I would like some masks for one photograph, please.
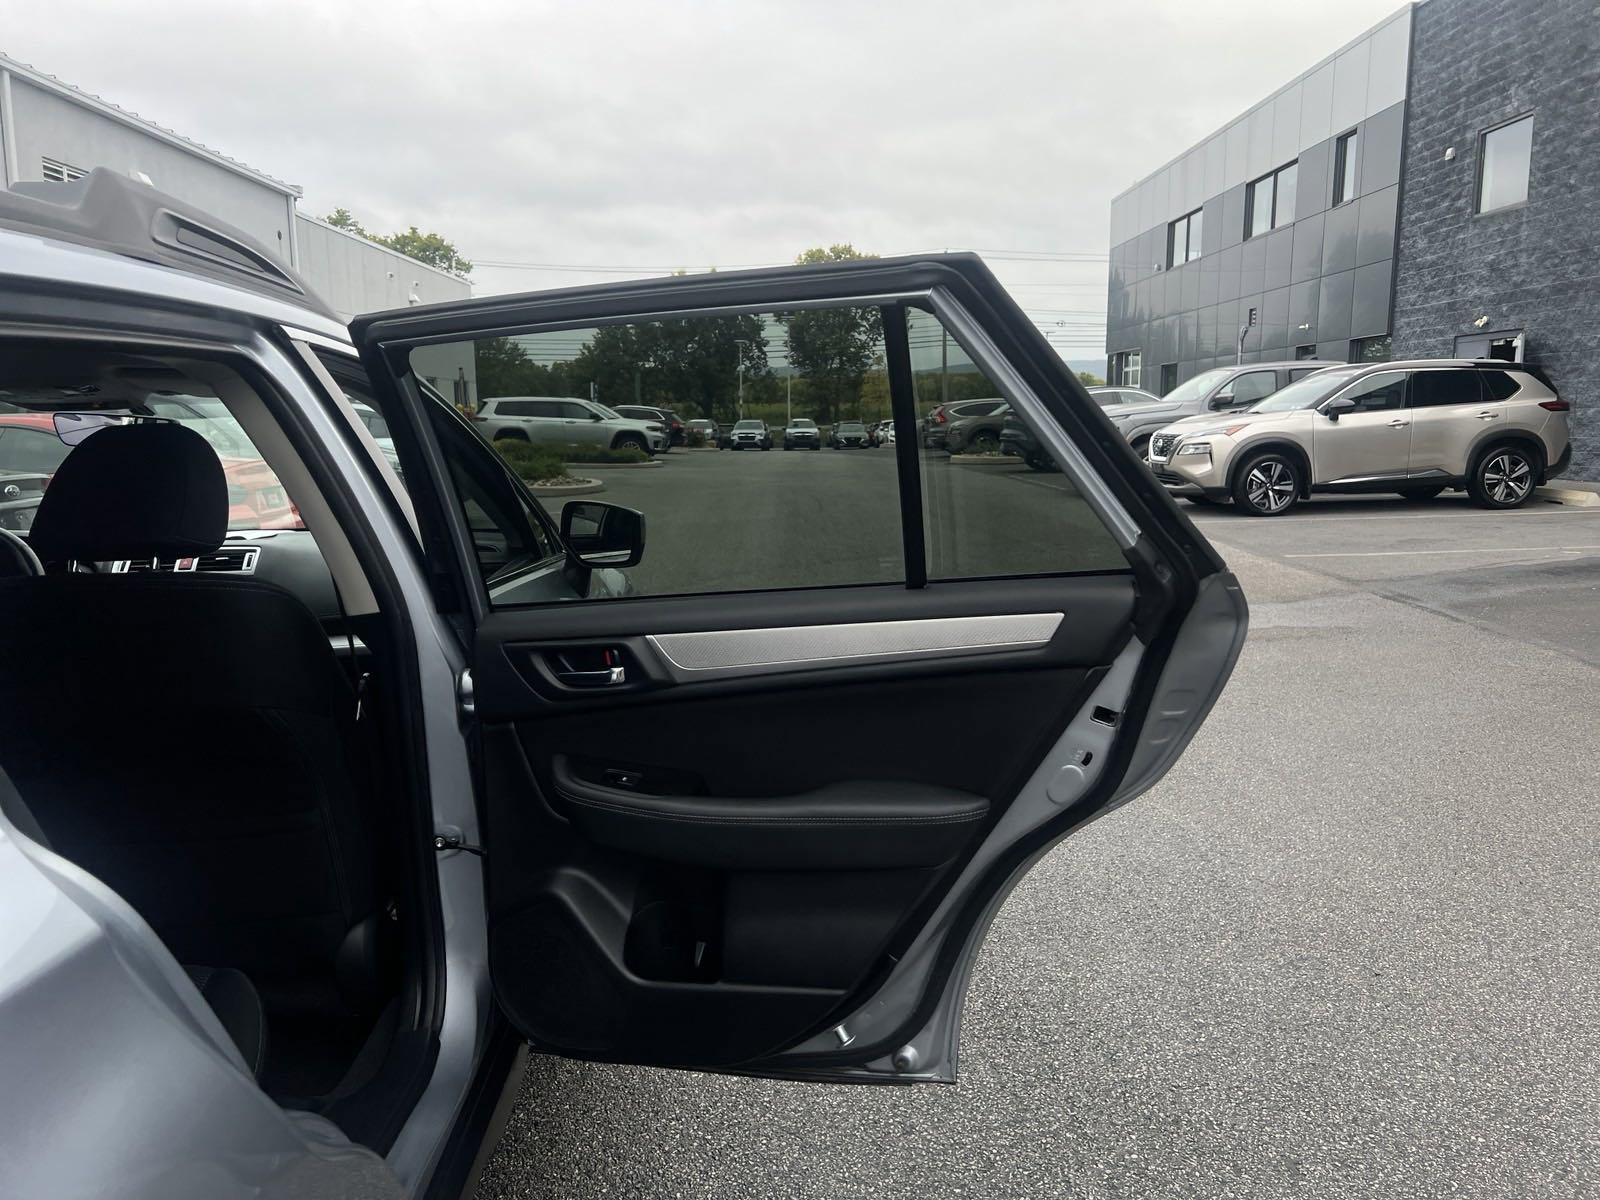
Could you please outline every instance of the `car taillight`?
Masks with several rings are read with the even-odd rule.
[[[932,419],[938,423],[947,423],[948,418],[941,406],[934,409],[932,415]]]
[[[1555,399],[1539,402],[1539,407],[1548,411],[1555,412],[1566,412],[1570,411],[1570,403],[1557,397]]]

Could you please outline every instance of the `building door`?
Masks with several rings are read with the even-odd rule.
[[[1178,367],[1175,362],[1161,365],[1160,372],[1160,394],[1164,396],[1177,386],[1177,375]]]

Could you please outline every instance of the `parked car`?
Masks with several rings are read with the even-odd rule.
[[[964,412],[956,414],[944,423],[941,447],[951,454],[997,454],[1001,448],[1000,436],[1009,408],[1002,400],[992,412]]]
[[[727,442],[728,448],[735,450],[744,449],[770,450],[774,444],[770,429],[763,420],[747,419],[736,422],[729,434]]]
[[[1003,399],[989,398],[953,402],[934,406],[921,423],[924,449],[947,449],[946,440],[950,424],[963,418],[993,416],[1006,404]]]
[[[474,418],[491,441],[506,438],[556,446],[594,443],[616,449],[633,448],[655,454],[668,449],[666,428],[660,421],[628,418],[597,402],[572,397],[502,397],[483,400]]]
[[[669,433],[665,449],[686,443],[687,434],[684,422],[672,410],[653,406],[623,404],[611,406],[615,412],[624,417],[649,423],[659,424]]]
[[[1159,428],[1187,416],[1232,409],[1243,409],[1265,398],[1288,384],[1325,368],[1346,364],[1319,360],[1293,360],[1218,367],[1197,374],[1152,403],[1120,405],[1106,409],[1107,415],[1137,453],[1145,458],[1150,437]]]
[[[861,421],[843,421],[835,423],[829,444],[835,449],[858,448],[870,448],[871,444],[867,428]]]
[[[1481,506],[1510,509],[1526,502],[1537,485],[1565,471],[1571,458],[1567,404],[1540,369],[1523,364],[1460,360],[1417,360],[1333,367],[1289,385],[1245,411],[1191,417],[1160,429],[1150,440],[1150,465],[1170,493],[1199,501],[1232,501],[1242,512],[1259,516],[1278,516],[1315,492],[1392,492],[1429,500],[1449,488],[1465,488]]]
[[[1000,436],[1002,454],[1022,458],[1030,468],[1040,471],[1055,470],[1054,462],[1041,446],[1038,439],[1031,429],[1017,414],[1008,411],[1003,419]]]
[[[895,427],[892,421],[887,421],[879,424],[876,433],[878,446],[895,445],[897,440]]]
[[[1011,377],[1030,419],[1093,415],[1062,364],[997,347],[1033,345],[1033,326],[975,255],[946,255],[674,278],[410,307],[342,322],[269,247],[152,187],[103,168],[74,183],[24,183],[0,195],[0,394],[25,377],[104,399],[107,379],[141,403],[154,380],[217,397],[305,515],[308,529],[227,531],[226,476],[202,432],[173,419],[102,425],[55,468],[23,553],[0,556],[0,1070],[13,1119],[0,1125],[4,1191],[25,1197],[326,1196],[429,1200],[465,1195],[520,1087],[527,1053],[682,1069],[691,1090],[711,1071],[824,1083],[955,1083],[963,1004],[995,904],[1053,844],[1159,783],[1194,735],[1231,674],[1248,626],[1244,595],[1223,562],[1137,463],[1088,438],[1067,468],[1084,498],[1041,525],[1022,487],[994,499],[989,527],[1052,533],[1091,569],[967,578],[951,589],[881,586],[923,572],[924,514],[894,489],[837,499],[836,520],[787,522],[822,539],[884,533],[878,587],[820,587],[793,570],[758,591],[729,589],[723,563],[785,549],[764,513],[793,497],[764,491],[744,526],[718,504],[733,546],[691,545],[658,593],[616,604],[646,549],[643,514],[584,495],[548,514],[483,434],[411,369],[412,356],[520,330],[790,312],[796,304],[895,307],[907,296],[966,314],[983,369]],[[406,469],[403,485],[351,423],[351,395],[385,416]],[[966,709],[986,713],[988,733],[928,752],[915,732]],[[775,729],[843,752],[759,754]],[[858,730],[888,723],[902,735],[852,749]]]
[[[687,422],[686,440],[694,435],[699,435],[703,445],[711,446],[716,444],[719,436],[719,428],[716,422],[702,418],[696,418]]]
[[[800,449],[820,450],[822,446],[822,437],[820,429],[813,420],[802,418],[793,418],[784,429],[783,450]]]

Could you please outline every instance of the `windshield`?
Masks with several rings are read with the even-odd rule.
[[[840,423],[839,428],[840,432],[849,432],[856,433],[865,431],[864,425],[860,422],[847,421]]]
[[[1242,411],[1257,413],[1294,411],[1313,407],[1350,382],[1361,373],[1357,370],[1326,369],[1287,385],[1269,397]]]
[[[743,420],[736,423],[735,430],[759,430],[763,427],[761,421],[757,420]]]
[[[1161,397],[1161,403],[1179,404],[1197,400],[1208,393],[1232,373],[1232,368],[1216,368],[1199,374],[1186,381]]]
[[[622,417],[620,413],[604,405],[597,402],[589,402],[588,407],[593,411],[599,413],[604,419],[619,420],[623,420],[628,418]]]
[[[796,428],[815,428],[815,422],[808,419],[794,419],[791,424]]]

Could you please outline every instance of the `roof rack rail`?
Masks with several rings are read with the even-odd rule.
[[[105,168],[96,168],[80,179],[67,182],[19,182],[0,192],[0,227],[76,243],[219,280],[274,298],[291,301],[337,321],[337,314],[293,271],[247,233],[149,185]]]

